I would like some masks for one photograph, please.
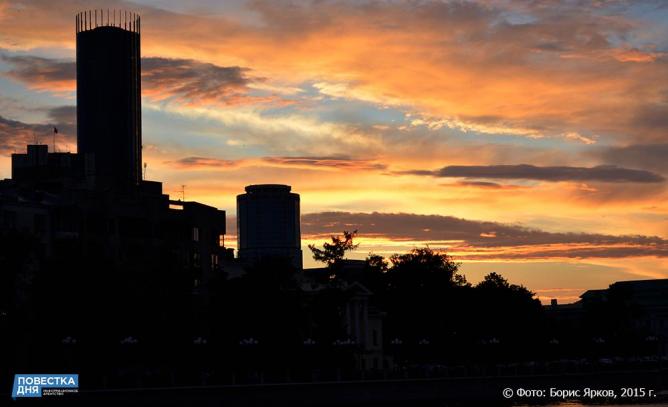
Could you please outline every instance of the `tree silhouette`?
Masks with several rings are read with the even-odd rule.
[[[479,283],[474,287],[475,305],[471,310],[473,319],[480,322],[474,329],[479,337],[487,339],[496,338],[505,343],[505,356],[510,357],[531,354],[531,347],[543,340],[543,321],[542,307],[535,294],[522,285],[511,284],[498,273],[490,273]],[[514,344],[509,348],[510,344]]]
[[[468,285],[465,276],[458,273],[460,264],[453,261],[451,257],[444,253],[441,253],[428,247],[422,248],[414,248],[409,253],[401,254],[395,254],[390,257],[391,264],[390,273],[394,277],[395,283],[407,286],[417,285],[422,286],[433,284],[451,286],[464,286]]]
[[[384,273],[388,271],[389,265],[387,261],[383,256],[371,253],[366,259],[366,267],[369,271],[374,272]]]
[[[353,243],[353,239],[357,234],[357,230],[352,232],[344,231],[342,236],[331,236],[331,243],[324,242],[322,249],[317,248],[314,244],[308,245],[309,249],[312,251],[314,260],[326,263],[329,268],[344,258],[346,252],[356,249],[359,245]]]

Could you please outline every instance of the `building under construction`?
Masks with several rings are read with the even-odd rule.
[[[133,13],[115,13],[106,9],[106,13],[89,11],[76,15],[77,116],[77,151],[86,164],[86,173],[95,177],[96,185],[122,188],[139,184],[141,180],[142,154],[141,115],[140,17]]]
[[[97,317],[87,319],[87,323],[101,319],[121,321],[129,326],[146,324],[146,316],[136,315],[138,310],[153,309],[152,319],[158,319],[162,310],[144,306],[147,301],[162,302],[154,295],[163,295],[175,305],[174,298],[183,298],[181,305],[205,302],[207,282],[220,273],[221,260],[227,252],[223,246],[225,230],[225,212],[204,204],[171,199],[163,191],[161,183],[142,179],[141,91],[140,86],[140,17],[133,13],[96,10],[76,15],[77,115],[77,153],[49,151],[48,145],[28,145],[26,154],[12,154],[12,178],[0,181],[0,236],[6,245],[22,242],[15,252],[16,276],[25,276],[37,281],[51,281],[52,292],[61,299],[80,299],[79,304],[97,304],[81,311],[83,317],[88,311],[97,313]]]

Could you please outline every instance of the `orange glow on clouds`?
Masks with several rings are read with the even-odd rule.
[[[550,233],[668,237],[668,193],[664,182],[639,183],[578,180],[497,179],[424,175],[448,166],[530,165],[591,168],[602,164],[650,172],[658,179],[668,177],[663,151],[668,151],[668,64],[661,27],[627,12],[601,12],[600,7],[505,2],[315,2],[311,3],[247,2],[244,16],[223,12],[192,14],[163,9],[161,4],[139,6],[123,2],[95,0],[86,7],[130,8],[142,15],[144,150],[150,179],[165,181],[165,191],[174,195],[186,184],[187,197],[234,212],[236,195],[253,183],[285,183],[301,194],[302,214],[329,212],[432,214],[525,227]],[[26,93],[6,97],[21,100],[36,117],[31,125],[9,120],[0,95],[1,176],[9,176],[9,154],[57,121],[32,99],[44,98],[44,106],[72,105],[74,52],[73,16],[82,6],[78,0],[48,1],[9,0],[0,4],[0,59],[2,78]],[[572,271],[586,263],[586,273],[603,273],[605,277],[553,281],[546,270],[538,279],[518,271],[515,275],[545,298],[550,295],[574,299],[577,291],[629,277],[666,277],[665,248],[637,242],[565,242],[491,246],[503,233],[492,229],[478,231],[476,244],[435,234],[433,239],[360,232],[363,249],[386,255],[429,243],[435,248],[445,248],[472,270],[492,270],[491,262],[511,274],[510,265],[533,263],[554,274],[563,271],[549,261]],[[330,230],[304,235],[304,244],[323,241]],[[65,142],[74,148],[72,129]],[[41,59],[19,59],[36,53]],[[423,230],[435,230],[434,225],[420,225]]]

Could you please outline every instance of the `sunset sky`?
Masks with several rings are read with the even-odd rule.
[[[536,292],[543,301],[574,302],[585,289],[606,287],[614,281],[649,278],[668,278],[668,37],[668,1],[553,1],[298,1],[142,0],[138,1],[0,0],[0,178],[10,178],[10,153],[25,151],[26,142],[51,143],[51,127],[57,126],[59,151],[76,151],[75,13],[89,9],[123,9],[141,14],[144,161],[148,164],[147,179],[164,181],[164,191],[179,199],[184,184],[187,198],[227,210],[229,241],[234,242],[236,197],[248,183],[286,183],[301,195],[303,244],[323,241],[329,234],[358,228],[360,248],[352,257],[403,252],[425,244],[453,255],[471,282],[494,270]],[[305,246],[305,266],[314,265]]]

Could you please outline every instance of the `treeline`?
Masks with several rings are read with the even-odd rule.
[[[382,320],[382,348],[395,367],[428,363],[459,364],[535,358],[549,341],[542,307],[535,295],[523,286],[511,284],[499,274],[491,273],[477,284],[470,284],[451,257],[427,247],[414,249],[407,253],[394,255],[387,259],[371,253],[361,266],[345,260],[346,253],[356,248],[354,232],[345,232],[320,247],[311,246],[313,257],[327,266],[323,270],[295,273],[288,261],[269,259],[249,269],[242,277],[231,279],[222,278],[211,285],[211,305],[201,317],[201,328],[211,326],[210,336],[232,348],[243,342],[242,349],[254,348],[262,352],[262,363],[277,365],[306,364],[322,367],[353,367],[363,347],[351,340],[345,325],[346,306],[358,293],[350,288],[357,282],[369,291],[368,305],[380,313]]]
[[[523,286],[510,283],[498,273],[491,273],[475,285],[468,282],[460,270],[460,265],[446,254],[427,247],[414,249],[407,253],[391,255],[388,259],[371,253],[366,259],[364,268],[345,269],[344,254],[358,247],[354,242],[356,232],[344,232],[342,236],[335,236],[321,247],[310,246],[315,260],[325,262],[330,272],[329,278],[333,281],[360,282],[373,293],[372,301],[384,314],[384,334],[388,349],[421,349],[413,352],[415,357],[437,361],[452,359],[476,359],[479,348],[505,348],[504,354],[506,358],[535,356],[531,349],[545,342],[548,334],[542,307],[535,294]]]
[[[359,372],[365,347],[351,339],[345,319],[347,307],[360,293],[350,287],[365,287],[368,304],[383,321],[379,339],[383,360],[377,368],[395,371],[413,366],[494,366],[500,363],[586,357],[590,359],[619,354],[656,354],[661,338],[647,341],[646,333],[633,325],[637,311],[622,294],[579,314],[572,325],[564,325],[550,315],[531,291],[493,272],[472,285],[460,271],[460,266],[447,254],[425,247],[387,257],[371,254],[361,264],[345,260],[346,254],[356,248],[354,232],[345,232],[319,247],[310,246],[314,259],[324,263],[325,268],[299,273],[287,259],[268,259],[249,268],[237,279],[218,272],[194,291],[188,273],[179,267],[167,248],[148,254],[133,267],[117,267],[77,255],[79,247],[60,247],[51,258],[36,258],[35,242],[14,235],[1,238],[0,268],[2,272],[0,325],[7,334],[1,340],[4,357],[12,371],[61,371],[64,367],[85,374],[91,387],[203,383],[336,379],[344,372]]]

